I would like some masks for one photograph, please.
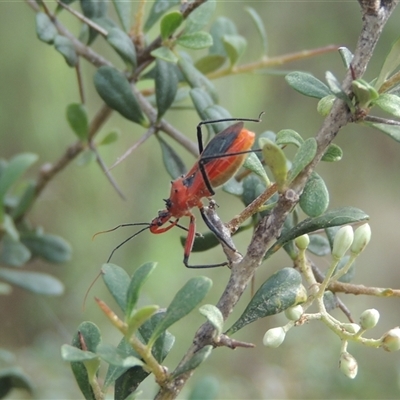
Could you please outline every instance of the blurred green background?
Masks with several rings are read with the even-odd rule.
[[[36,262],[32,269],[52,273],[65,283],[65,294],[58,298],[36,296],[18,289],[0,300],[0,347],[15,352],[16,364],[21,365],[34,383],[38,399],[75,399],[82,398],[67,364],[61,360],[60,345],[68,342],[81,321],[90,320],[100,326],[105,342],[117,344],[121,338],[109,325],[92,300],[96,295],[113,305],[100,279],[92,288],[84,309],[83,299],[87,290],[114,246],[128,236],[131,231],[123,230],[91,240],[92,234],[124,222],[148,222],[154,217],[168,195],[170,179],[162,164],[159,146],[154,138],[149,138],[140,149],[111,171],[128,199],[123,202],[109,184],[95,163],[83,168],[74,162],[50,183],[33,209],[30,218],[33,224],[42,225],[46,231],[61,235],[72,244],[74,251],[71,263],[55,267]],[[191,385],[209,375],[216,376],[220,399],[268,398],[299,399],[309,398],[386,399],[400,397],[400,355],[351,345],[349,350],[359,361],[359,373],[355,380],[346,379],[338,369],[340,341],[321,324],[315,323],[291,330],[282,346],[276,350],[262,347],[262,336],[268,328],[284,324],[286,318],[278,316],[251,324],[237,334],[237,338],[255,343],[256,350],[239,350],[218,349],[193,377]],[[0,156],[7,159],[19,152],[30,151],[39,154],[40,161],[30,172],[34,178],[42,164],[55,162],[75,139],[64,117],[67,104],[80,101],[75,71],[67,67],[62,57],[35,37],[35,13],[25,2],[0,2]],[[358,260],[356,283],[384,287],[400,287],[399,249],[400,195],[400,145],[382,134],[353,124],[342,129],[336,141],[344,150],[344,158],[340,163],[320,165],[317,170],[327,183],[331,197],[331,208],[350,205],[361,208],[371,216],[372,242]],[[243,8],[250,5],[262,16],[269,35],[269,56],[333,44],[342,45],[353,51],[361,26],[361,15],[357,1],[217,2],[216,17],[224,15],[236,22],[240,34],[247,38],[249,47],[243,60],[247,62],[258,57],[261,48],[255,28]],[[316,112],[316,101],[302,96],[290,88],[279,74],[255,73],[216,80],[221,105],[238,117],[255,117],[264,110],[263,123],[248,127],[260,133],[266,130],[295,129],[305,137],[314,136],[323,120]],[[118,251],[113,260],[131,273],[144,261],[159,261],[158,267],[145,286],[143,303],[168,305],[174,293],[193,275],[207,275],[215,282],[207,303],[215,303],[228,279],[228,271],[223,269],[195,271],[183,268],[179,229],[163,235],[144,233]],[[355,318],[366,308],[375,307],[381,312],[381,321],[371,333],[376,337],[400,323],[400,299],[378,299],[342,295]],[[110,165],[144,133],[143,129],[114,114],[102,130],[103,135],[115,128],[122,132],[120,141],[102,151],[105,162]],[[344,71],[339,55],[334,53],[282,66],[281,70],[306,70],[322,79],[328,69],[342,79]],[[174,348],[164,363],[172,370],[190,344],[202,317],[193,313],[171,329],[182,346]],[[389,20],[365,77],[368,81],[375,77],[392,43],[399,35],[400,8]],[[168,111],[166,118],[195,141],[195,128],[199,118],[193,110]],[[89,114],[92,118],[102,102],[91,85],[95,67],[82,60]],[[216,196],[221,218],[226,221],[242,209],[240,202],[219,191]],[[283,252],[259,269],[256,284],[261,284],[273,271],[291,264]],[[192,261],[213,262],[224,258],[221,248],[200,255],[193,255]],[[79,25],[65,13],[61,19],[75,34]],[[155,389],[152,378],[146,381],[143,398],[150,398]],[[235,241],[241,251],[245,252],[250,234],[244,234]],[[93,48],[111,58],[111,53],[101,40],[97,40]],[[239,315],[250,296],[249,290],[230,321]],[[188,166],[195,160],[178,147]],[[317,259],[321,269],[328,265],[329,259]],[[24,398],[25,393],[15,391],[10,398]],[[199,231],[206,230],[199,220]]]

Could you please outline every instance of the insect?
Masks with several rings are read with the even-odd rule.
[[[210,198],[215,194],[214,189],[224,184],[237,172],[244,162],[255,140],[255,133],[245,129],[243,121],[260,122],[262,113],[258,119],[232,118],[202,121],[197,126],[197,137],[200,156],[187,174],[179,177],[171,182],[171,189],[169,199],[164,199],[165,209],[159,211],[157,216],[149,223],[134,223],[122,224],[114,228],[100,233],[111,232],[121,227],[132,226],[146,226],[129,237],[113,249],[107,262],[109,262],[115,251],[127,242],[147,229],[154,234],[160,234],[168,231],[176,226],[188,232],[185,244],[183,263],[187,268],[208,268],[226,265],[226,262],[207,265],[189,265],[189,258],[196,234],[196,219],[191,209],[197,207],[207,225],[214,234],[220,237],[218,230],[208,220],[204,212],[203,198]],[[228,121],[240,121],[228,127],[213,137],[203,149],[202,125]],[[185,228],[177,223],[183,217],[189,217],[189,227]]]

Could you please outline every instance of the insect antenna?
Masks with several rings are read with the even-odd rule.
[[[96,233],[92,236],[92,241],[97,236],[104,233],[108,233],[116,230],[122,227],[139,226],[146,226],[149,228],[151,224],[149,223],[125,223],[117,226],[108,230],[101,231]],[[140,230],[143,231],[144,229]]]
[[[130,240],[151,227],[151,224],[147,223],[138,223],[136,224],[123,224],[115,228],[108,231],[100,232],[98,233],[103,233],[112,231],[120,227],[138,225],[147,225],[134,234],[130,236],[114,248],[111,253],[108,259],[107,258],[107,263],[110,261],[115,251],[117,250]]]

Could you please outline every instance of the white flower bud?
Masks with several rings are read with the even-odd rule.
[[[285,316],[290,320],[295,321],[299,320],[302,315],[304,311],[302,306],[301,305],[297,305],[297,306],[290,307],[285,310]]]
[[[342,352],[340,356],[339,365],[340,369],[345,375],[351,379],[353,379],[356,377],[358,370],[358,366],[357,362],[354,357],[350,354],[346,352]]]
[[[398,327],[397,327],[390,330],[383,335],[381,339],[382,343],[382,346],[385,350],[390,352],[397,351],[400,349],[400,328]]]
[[[297,249],[303,250],[307,249],[308,246],[310,242],[309,236],[307,234],[303,234],[305,235],[300,236],[295,239],[295,245],[299,248]]]
[[[334,239],[333,246],[332,255],[337,259],[341,259],[345,254],[350,247],[353,241],[354,233],[352,227],[347,225],[340,228],[337,232]]]
[[[263,344],[268,347],[276,348],[280,346],[284,340],[286,335],[285,330],[281,327],[277,327],[275,328],[269,329],[265,334],[263,338]]]
[[[361,327],[358,324],[354,323],[345,323],[341,325],[348,333],[355,334],[359,331]]]
[[[375,327],[379,320],[380,315],[378,311],[375,309],[366,309],[360,316],[360,321],[359,323],[362,329],[370,329],[374,327]]]
[[[353,242],[351,246],[351,252],[355,254],[358,254],[362,252],[365,248],[369,242],[371,238],[371,229],[368,223],[366,223],[356,229],[354,233],[354,238]]]

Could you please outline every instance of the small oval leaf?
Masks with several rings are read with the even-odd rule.
[[[156,59],[155,78],[155,91],[156,95],[157,115],[158,120],[162,118],[162,117],[172,104],[174,102],[178,87],[178,80],[177,73],[175,65],[160,59]]]
[[[124,269],[116,265],[112,264],[104,264],[101,270],[103,279],[107,287],[111,294],[114,298],[121,309],[125,312],[126,308],[127,296],[128,291],[129,283],[131,279]]]
[[[2,239],[2,243],[0,247],[0,263],[6,265],[15,267],[19,267],[25,264],[31,257],[31,253],[27,247],[23,245],[20,241],[14,239],[10,235],[6,234]]]
[[[177,11],[173,11],[164,15],[162,18],[160,22],[160,31],[162,39],[164,40],[169,38],[181,24],[183,21],[183,17],[181,12]]]
[[[190,279],[177,293],[168,308],[162,320],[156,326],[148,343],[150,347],[161,334],[173,324],[184,317],[196,307],[204,298],[210,289],[212,282],[208,277],[199,276]]]
[[[76,103],[72,103],[67,106],[66,117],[67,115],[67,120],[71,128],[80,140],[86,140],[88,136],[89,130],[89,125],[87,113],[85,106],[82,104]]]
[[[383,110],[397,117],[400,117],[400,97],[396,95],[387,93],[385,93],[378,96],[380,97],[373,102]]]
[[[290,129],[283,129],[276,134],[276,144],[281,146],[290,144],[294,144],[295,146],[299,147],[304,143],[304,139],[295,131]]]
[[[314,158],[316,154],[317,148],[317,143],[315,138],[309,138],[301,145],[296,154],[293,161],[292,167],[289,173],[288,182],[292,182],[297,176]]]
[[[107,40],[110,44],[116,51],[126,63],[134,67],[136,66],[136,51],[131,38],[123,31],[118,28],[112,28],[109,32],[107,36]]]
[[[55,48],[58,52],[62,54],[67,64],[71,67],[75,67],[78,63],[79,59],[77,54],[73,43],[70,39],[66,37],[61,35],[57,35],[54,40],[54,44]]]
[[[277,314],[290,307],[305,301],[306,299],[306,292],[302,284],[301,274],[292,268],[283,268],[266,280],[253,297],[241,316],[225,334],[231,335],[248,324],[264,317]]]
[[[187,372],[196,368],[209,357],[213,349],[213,345],[207,345],[197,352],[186,362],[175,370],[172,374],[172,379],[174,379],[178,376],[186,372]]]
[[[323,236],[316,234],[314,235],[310,235],[309,237],[310,241],[307,250],[311,252],[311,253],[321,257],[330,254],[331,250],[330,244],[327,238]]]
[[[51,44],[54,40],[58,33],[56,28],[51,20],[48,15],[42,12],[38,12],[36,15],[36,32],[39,39],[44,42]]]
[[[147,122],[135,97],[128,81],[124,75],[112,67],[106,66],[101,66],[96,72],[94,79],[94,83],[97,91],[100,96],[109,107],[117,111],[127,119],[139,124],[146,126]]]
[[[329,205],[329,193],[326,186],[324,181],[317,173],[313,171],[306,183],[303,192],[300,197],[299,205],[305,213],[307,215],[311,217],[317,217],[325,212]]]
[[[212,46],[213,42],[212,37],[209,33],[201,31],[197,32],[184,34],[177,39],[176,43],[184,47],[196,50],[206,48]]]
[[[323,82],[316,78],[311,74],[297,71],[289,73],[285,77],[285,79],[289,85],[297,91],[306,96],[318,98],[322,98],[331,94],[332,94],[330,90]]]
[[[326,150],[323,156],[322,155],[321,161],[330,162],[340,161],[342,159],[343,153],[342,149],[338,146],[335,144],[331,143]]]
[[[167,62],[173,63],[177,63],[178,59],[174,52],[173,52],[168,48],[164,46],[162,46],[152,51],[151,54],[155,58],[163,60]]]
[[[237,63],[240,58],[244,53],[247,47],[247,42],[245,38],[239,35],[223,35],[223,43],[226,52],[229,58],[231,66],[233,66]]]
[[[159,135],[156,136],[161,147],[163,161],[166,169],[173,180],[185,174],[187,170],[185,165],[180,157],[170,145]]]
[[[276,183],[278,187],[278,192],[282,191],[286,183],[288,174],[287,161],[286,157],[284,153],[278,145],[268,139],[264,138],[260,138],[259,141],[260,145],[262,148],[263,157],[266,164],[270,169],[274,177]]]
[[[199,308],[199,312],[206,317],[209,322],[213,325],[216,330],[216,336],[218,336],[222,333],[224,321],[223,316],[221,312],[216,306],[210,304],[206,304]]]

